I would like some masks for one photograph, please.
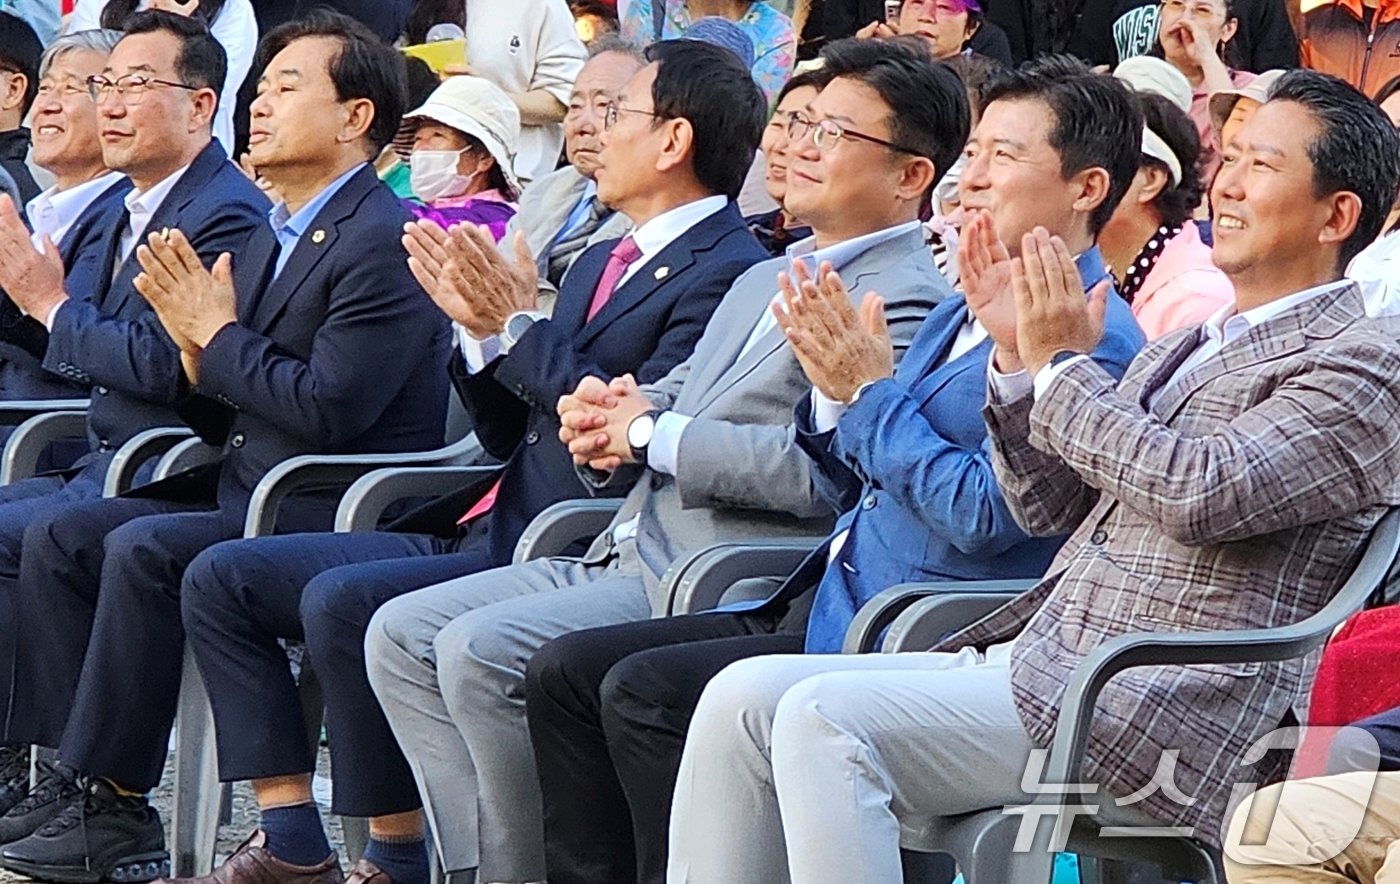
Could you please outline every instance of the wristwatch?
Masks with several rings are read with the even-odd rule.
[[[535,311],[521,311],[512,314],[508,317],[500,337],[503,350],[509,350],[514,346],[532,325],[542,319],[546,318],[545,314]]]
[[[1046,367],[1051,367],[1056,366],[1073,358],[1085,355],[1077,351],[1066,349],[1062,349],[1053,355]]]
[[[648,448],[653,436],[657,420],[662,413],[660,410],[650,410],[634,418],[628,425],[626,432],[626,438],[634,462],[646,466]]]

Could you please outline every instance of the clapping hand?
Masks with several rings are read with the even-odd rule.
[[[415,277],[444,313],[480,340],[501,333],[509,316],[518,311],[536,309],[538,294],[538,274],[535,262],[523,234],[518,232],[513,243],[516,259],[514,264],[506,261],[487,229],[469,224],[456,225],[449,232],[433,221],[424,219],[406,224],[403,242],[409,254],[409,266]]]
[[[64,269],[62,259],[58,249],[48,236],[43,238],[43,252],[37,251],[16,207],[7,195],[0,195],[0,284],[17,307],[28,316],[43,321],[53,308],[67,299],[64,283]]]
[[[236,299],[229,252],[221,254],[210,271],[205,269],[197,252],[180,230],[172,230],[149,233],[144,244],[138,245],[135,255],[143,270],[134,278],[134,286],[151,305],[160,321],[182,352],[192,354],[202,350],[222,327],[237,321]]]
[[[1024,368],[1017,351],[1016,307],[1012,285],[1012,260],[1006,247],[997,235],[990,215],[984,211],[973,212],[963,228],[958,244],[959,271],[962,285],[970,311],[987,331],[995,346],[995,360],[998,370],[1007,373],[1016,373]]]
[[[1085,354],[1091,353],[1102,338],[1110,283],[1107,278],[1096,283],[1086,299],[1081,276],[1065,243],[1057,236],[1052,237],[1044,228],[1038,228],[1023,237],[1021,256],[1013,261],[1012,280],[1017,316],[1017,348],[1028,372],[1033,376],[1058,352],[1067,350]]]
[[[772,304],[771,308],[808,380],[825,396],[835,401],[849,403],[864,384],[893,376],[894,365],[893,348],[885,321],[882,298],[872,293],[864,296],[858,315],[846,286],[828,262],[822,262],[815,282],[802,263],[793,264],[793,275],[779,273],[779,287],[783,297],[783,305]]]

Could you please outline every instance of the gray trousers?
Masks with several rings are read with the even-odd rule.
[[[672,811],[668,881],[672,884],[842,884],[901,881],[900,840],[902,823],[917,826],[920,820],[1031,802],[1020,786],[1034,746],[1012,701],[1008,643],[980,652],[847,655],[783,655],[754,658],[729,665],[705,688],[687,736]],[[1136,824],[1145,819],[1126,806],[1113,816]]]
[[[545,880],[541,794],[525,715],[524,674],[529,659],[549,640],[574,630],[648,619],[652,611],[640,572],[614,559],[605,566],[553,558],[492,570],[446,582],[398,597],[381,607],[370,622],[365,643],[369,679],[413,772],[446,871],[478,867],[478,882],[532,882]]]

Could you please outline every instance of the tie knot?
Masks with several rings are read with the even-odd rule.
[[[629,265],[636,261],[641,255],[641,251],[632,236],[628,235],[621,240],[611,251],[611,256],[625,265]]]

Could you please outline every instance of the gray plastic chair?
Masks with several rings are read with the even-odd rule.
[[[1377,525],[1356,568],[1334,598],[1318,612],[1296,624],[1274,628],[1232,631],[1128,634],[1112,638],[1085,657],[1070,680],[1043,779],[1046,785],[1078,781],[1098,694],[1113,677],[1126,669],[1150,665],[1229,664],[1294,660],[1320,648],[1338,626],[1359,609],[1393,596],[1400,573],[1400,510],[1391,509]],[[905,822],[901,846],[911,851],[948,853],[957,858],[968,884],[1036,884],[1050,881],[1053,854],[1044,848],[1053,827],[1043,820],[1037,831],[1037,849],[1022,854],[1011,851],[1022,818],[992,810],[955,817]],[[1149,863],[1159,867],[1166,880],[1224,884],[1217,851],[1195,839],[1183,837],[1104,837],[1100,820],[1071,815],[1063,794],[1040,795],[1035,804],[1047,807],[1069,830],[1067,849],[1086,858],[1085,865],[1104,882],[1125,879],[1124,863]],[[910,634],[942,636],[968,623],[967,609],[935,602],[956,599],[965,585],[953,584],[945,594],[934,589],[906,605],[894,619],[905,618],[901,628]],[[962,594],[974,608],[988,601],[988,594]]]
[[[52,442],[66,438],[83,437],[86,432],[86,410],[90,401],[85,399],[65,399],[61,400],[31,400],[0,402],[0,425],[15,426],[0,455],[0,486],[35,475],[39,459]]]
[[[172,865],[176,876],[206,875],[213,867],[220,815],[228,789],[218,781],[214,727],[208,696],[192,655],[186,650],[175,732],[174,795],[169,834],[172,847]],[[474,436],[470,435],[446,446],[428,452],[354,455],[309,455],[290,458],[269,470],[252,492],[243,537],[250,538],[273,534],[281,505],[300,491],[352,486],[365,475],[391,467],[459,469],[483,453]],[[298,668],[303,709],[308,725],[308,740],[319,745],[324,708],[320,690],[299,646],[288,649]],[[341,819],[347,850],[352,860],[357,859],[368,839],[368,825],[365,819]]]

